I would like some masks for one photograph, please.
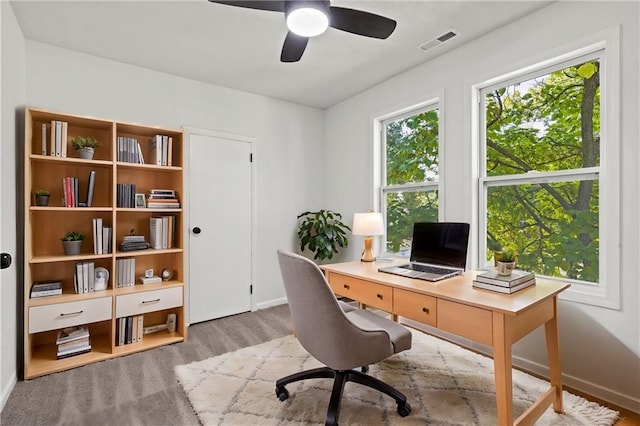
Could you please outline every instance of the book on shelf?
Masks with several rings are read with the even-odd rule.
[[[160,283],[162,282],[162,278],[158,276],[146,277],[143,276],[139,277],[139,279],[142,284],[147,284]]]
[[[116,346],[121,346],[142,341],[144,332],[144,317],[141,313],[140,315],[129,316],[116,319],[116,339],[115,337]]]
[[[91,170],[89,174],[87,188],[86,208],[87,207],[92,207],[95,183],[96,173],[94,170]]]
[[[57,354],[56,359],[60,360],[61,359],[67,358],[91,352],[91,347],[89,346],[88,348],[70,352],[60,353]]]
[[[57,295],[61,295],[63,291],[62,290],[62,281],[40,281],[33,283],[31,288],[30,295],[31,298],[43,297]]]
[[[116,288],[135,286],[135,258],[124,258],[122,259],[116,259],[116,280],[115,284]]]
[[[44,156],[48,155],[47,154],[47,124],[42,122],[41,127],[41,154]]]
[[[74,270],[74,287],[77,294],[87,293],[95,291],[95,266],[94,262],[76,262]]]
[[[86,337],[82,337],[78,339],[65,342],[63,342],[57,345],[59,351],[71,351],[83,348],[90,347],[90,338],[88,334]]]
[[[66,122],[62,122],[61,127],[62,125],[61,134],[61,157],[67,157],[67,150],[68,128],[68,123]]]
[[[61,157],[62,135],[62,122],[60,121],[55,121],[55,156],[57,157]]]
[[[536,277],[532,272],[514,269],[511,274],[507,276],[499,275],[497,271],[491,270],[478,274],[475,278],[476,281],[489,284],[506,287],[510,287],[515,286],[534,278]]]
[[[32,298],[45,297],[49,296],[60,295],[63,293],[62,288],[58,288],[58,289],[45,290],[31,291],[30,296]]]
[[[474,279],[472,285],[475,288],[479,288],[493,291],[503,293],[510,294],[534,285],[535,285],[535,277],[528,280],[512,286],[506,286],[490,284],[484,282],[480,282]]]
[[[80,325],[78,326],[74,326],[68,327],[58,330],[56,342],[57,345],[64,343],[81,339],[89,337],[89,330],[87,325]]]

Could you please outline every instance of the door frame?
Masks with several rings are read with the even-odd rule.
[[[206,136],[234,141],[244,143],[249,143],[252,158],[251,165],[251,257],[250,263],[251,267],[250,275],[251,279],[252,291],[250,295],[250,303],[251,311],[257,311],[256,300],[257,285],[256,280],[257,252],[257,173],[256,150],[256,138],[248,136],[229,133],[208,129],[184,125],[182,127],[185,134],[183,139],[185,143],[183,147],[184,159],[184,163],[183,184],[185,193],[183,197],[183,210],[185,219],[183,225],[183,234],[187,237],[185,242],[184,253],[184,258],[187,265],[185,268],[185,292],[186,296],[185,305],[185,318],[187,326],[190,325],[190,283],[189,279],[190,269],[190,241],[191,235],[190,231],[191,227],[190,223],[190,141],[191,135],[195,135]]]

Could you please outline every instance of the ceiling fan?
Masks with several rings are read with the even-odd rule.
[[[396,26],[396,21],[373,13],[341,7],[331,6],[329,0],[215,0],[208,0],[214,3],[253,9],[280,12],[284,12],[288,30],[281,53],[281,62],[296,62],[300,60],[310,38],[323,33],[329,26],[343,31],[372,38],[385,39],[392,34]]]

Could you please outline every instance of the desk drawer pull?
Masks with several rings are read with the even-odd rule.
[[[383,295],[378,293],[377,295],[376,293],[377,298],[381,300],[383,299]]]
[[[347,289],[348,290],[350,288],[348,284],[343,284],[343,288]]]
[[[429,314],[429,308],[425,307],[423,307],[422,310],[424,313]]]
[[[158,298],[157,299],[149,300],[142,301],[141,303],[144,305],[144,304],[157,303],[162,299]]]
[[[79,315],[83,313],[83,310],[78,311],[69,313],[60,313],[59,317],[64,317],[76,315]]]

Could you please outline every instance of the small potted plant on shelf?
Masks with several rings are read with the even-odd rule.
[[[35,205],[38,206],[48,206],[49,201],[50,193],[49,191],[43,189],[39,189],[34,192],[35,200]]]
[[[65,234],[61,239],[63,245],[64,255],[78,255],[80,252],[83,238],[84,238],[83,234],[75,231],[70,231]]]
[[[515,252],[507,250],[501,252],[497,260],[497,271],[499,275],[507,276],[511,275],[512,271],[516,268],[516,260],[517,256]]]
[[[338,251],[340,247],[348,247],[348,242],[345,230],[352,230],[341,221],[343,215],[329,210],[320,210],[316,212],[307,211],[297,216],[298,219],[303,219],[299,225],[297,234],[299,239],[301,252],[304,252],[305,247],[315,253],[314,260],[323,261],[327,259],[331,259]]]
[[[93,159],[94,151],[98,147],[98,143],[97,139],[91,137],[75,136],[72,140],[72,144],[78,153],[80,158],[89,160]]]

